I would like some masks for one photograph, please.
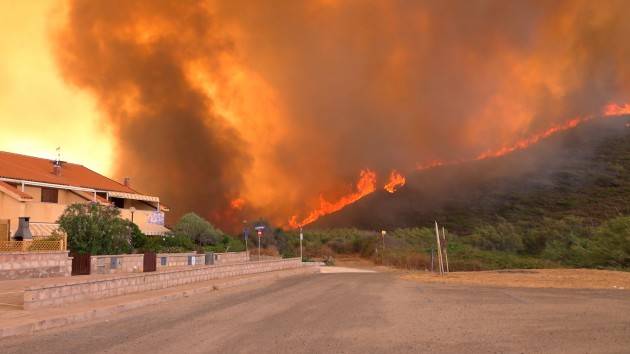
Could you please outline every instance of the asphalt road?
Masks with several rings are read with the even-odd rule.
[[[0,353],[299,353],[398,353],[421,352],[474,353],[490,352],[630,353],[630,292],[615,290],[571,290],[488,288],[417,283],[398,279],[395,274],[365,273],[361,274],[324,274],[287,278],[273,282],[183,299],[114,316],[106,321],[85,323],[39,333],[31,337],[19,337],[0,340]]]

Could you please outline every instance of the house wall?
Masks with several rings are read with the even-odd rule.
[[[133,222],[141,229],[149,228],[149,218],[150,214],[156,210],[136,210],[134,213]],[[120,209],[121,217],[128,220],[131,220],[131,212],[127,209]]]
[[[69,190],[59,190],[58,195],[58,203],[41,203],[41,187],[25,186],[25,192],[32,196],[34,200],[25,202],[18,201],[11,197],[0,191],[0,219],[7,219],[11,220],[11,234],[13,235],[17,229],[19,217],[28,216],[31,222],[35,222],[56,223],[58,219],[63,213],[67,206],[74,203],[83,203],[88,201]],[[134,222],[142,229],[146,229],[148,224],[149,216],[155,209],[144,203],[137,201],[127,201],[129,206],[133,206],[137,209],[134,214]],[[131,220],[131,212],[127,209],[120,209],[121,217]]]
[[[10,219],[10,232],[12,236],[17,229],[18,225],[18,218],[26,215],[24,202],[20,202],[0,191],[0,219]]]
[[[124,208],[127,209],[133,207],[137,210],[150,211],[155,211],[158,209],[149,204],[142,201],[135,200],[125,199],[124,204]]]

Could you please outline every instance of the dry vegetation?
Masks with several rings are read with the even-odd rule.
[[[527,270],[483,271],[475,272],[456,272],[443,276],[428,272],[415,272],[401,276],[403,279],[424,282],[493,286],[521,287],[532,288],[568,288],[611,289],[630,290],[630,273],[616,271],[585,269],[529,269]]]

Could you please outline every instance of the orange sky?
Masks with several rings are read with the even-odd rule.
[[[98,113],[94,101],[88,94],[65,83],[58,72],[48,42],[48,29],[55,19],[59,4],[57,0],[18,1],[0,0],[0,53],[2,57],[0,66],[0,150],[49,158],[54,158],[56,147],[61,146],[63,159],[69,161],[82,164],[104,174],[110,173],[112,156],[112,142],[106,128],[100,125]]]

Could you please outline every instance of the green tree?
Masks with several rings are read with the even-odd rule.
[[[215,245],[223,238],[224,234],[221,230],[214,227],[211,223],[194,213],[188,213],[181,217],[175,226],[173,230],[176,236],[185,236],[189,238],[197,244],[202,245]]]
[[[68,236],[68,245],[70,250],[79,253],[89,253],[97,255],[102,254],[118,254],[131,252],[132,246],[132,237],[135,231],[130,222],[121,218],[119,210],[113,206],[106,206],[95,203],[77,203],[69,205],[60,217],[58,221],[61,230],[65,232]]]

